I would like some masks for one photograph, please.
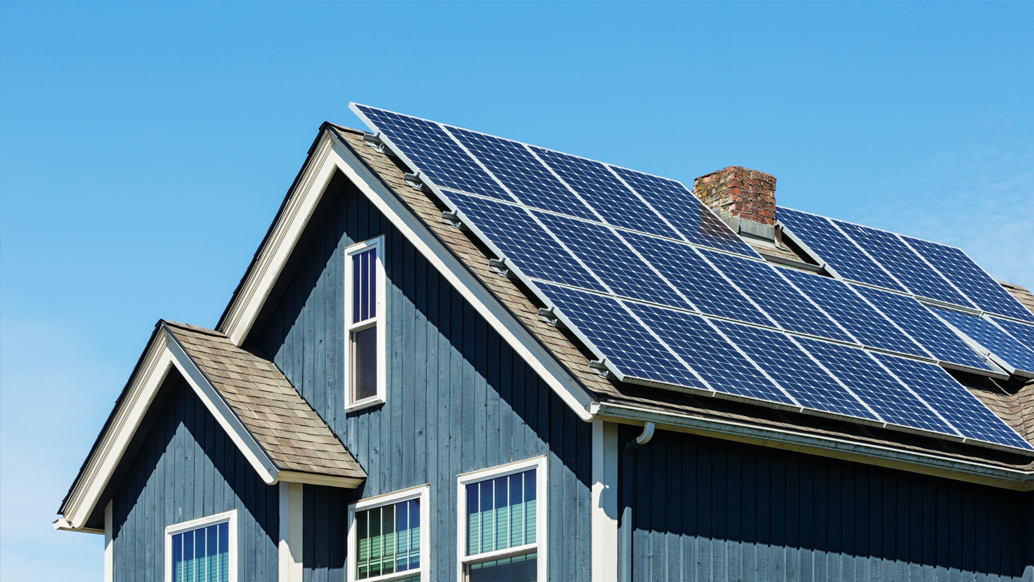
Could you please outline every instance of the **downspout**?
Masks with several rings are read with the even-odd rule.
[[[637,449],[651,441],[655,431],[655,422],[646,422],[643,427],[643,432],[634,440],[627,443],[623,450],[621,462],[623,473],[622,477],[621,490],[623,496],[628,494],[628,502],[623,509],[619,526],[619,582],[632,582],[632,534],[633,530],[632,513],[633,490],[635,483],[635,474],[629,469],[629,462]]]

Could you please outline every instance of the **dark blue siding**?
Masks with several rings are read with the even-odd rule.
[[[268,323],[253,335],[289,379],[355,455],[370,476],[358,495],[369,497],[427,483],[431,490],[431,539],[435,541],[431,562],[433,580],[455,580],[456,476],[461,473],[549,454],[549,557],[551,580],[588,580],[590,564],[590,522],[591,427],[575,416],[462,297],[368,201],[350,186],[344,186],[335,200]],[[346,415],[343,400],[344,320],[343,316],[344,250],[348,245],[381,235],[386,236],[385,263],[387,278],[387,404]],[[346,505],[355,500],[342,492],[306,486],[306,516],[329,516],[306,530],[306,580],[343,580]]]
[[[164,534],[166,526],[237,508],[239,579],[251,581],[277,580],[278,503],[277,488],[265,485],[189,386],[173,372],[165,388],[172,391],[136,456],[129,463],[127,474],[113,497],[114,572],[115,581],[164,582]]]
[[[632,463],[620,469],[636,471],[633,572],[635,581],[771,580],[804,581],[829,580],[863,581],[928,580],[1034,580],[1034,494],[1013,492],[950,480],[696,436],[659,431],[651,442],[638,450]],[[640,428],[622,427],[621,444],[635,437]]]

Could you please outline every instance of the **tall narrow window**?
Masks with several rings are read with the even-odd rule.
[[[352,410],[384,402],[385,364],[384,352],[385,348],[383,255],[383,236],[350,246],[346,251],[346,279],[345,283],[346,307],[345,311],[346,323],[346,408]]]
[[[427,578],[428,534],[426,524],[429,515],[427,496],[428,488],[425,486],[361,501],[349,508],[348,537],[349,541],[348,582],[368,581],[373,582],[419,582]]]
[[[166,527],[165,556],[165,578],[167,582],[236,582],[236,512],[232,511]]]
[[[492,580],[503,580],[515,582],[534,582],[546,579],[545,532],[545,458],[540,458],[459,476],[459,481],[458,568],[461,582],[478,582]]]

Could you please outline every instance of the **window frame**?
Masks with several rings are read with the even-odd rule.
[[[465,582],[465,566],[496,559],[527,554],[534,552],[537,554],[537,582],[546,582],[548,578],[547,541],[548,537],[548,458],[543,456],[458,475],[457,482],[457,582]],[[532,469],[536,469],[536,543],[484,553],[466,557],[467,537],[467,485],[500,477],[524,472]]]
[[[385,582],[419,575],[420,582],[429,582],[430,538],[429,534],[430,508],[429,485],[423,485],[361,500],[348,506],[347,531],[346,582],[360,582],[356,572],[357,544],[358,540],[355,525],[356,513],[415,499],[419,499],[421,525],[420,538],[420,567],[415,571],[396,572],[369,578],[364,578],[361,582]]]
[[[169,525],[165,529],[164,551],[165,573],[164,582],[172,582],[172,540],[173,536],[189,531],[196,530],[222,523],[228,523],[228,582],[237,582],[238,567],[237,544],[237,509],[224,512],[187,521]]]
[[[384,271],[385,237],[382,235],[348,246],[345,250],[344,318],[344,400],[346,412],[351,412],[386,402],[386,280]],[[376,326],[377,356],[376,367],[377,379],[376,394],[356,401],[353,394],[354,371],[352,334]],[[376,248],[375,285],[375,317],[359,323],[352,323],[354,270],[351,261],[352,256]]]

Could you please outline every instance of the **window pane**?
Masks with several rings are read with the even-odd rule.
[[[394,504],[357,512],[355,524],[357,540],[356,559],[356,579],[363,579],[416,569],[420,566],[419,553],[420,549],[419,536],[419,502],[415,499]]]
[[[376,248],[352,255],[352,323],[358,323],[376,317]]]
[[[353,400],[358,401],[370,397],[376,396],[377,390],[377,326],[352,333],[353,379]]]
[[[536,539],[536,512],[535,487],[536,469],[520,473],[491,479],[467,485],[467,530],[468,542],[466,550],[468,556],[534,543]]]
[[[228,578],[229,553],[228,544],[228,523],[223,523],[173,535],[171,540],[172,582],[227,582]]]
[[[535,582],[537,574],[537,553],[530,554],[488,561],[468,566],[468,581],[473,582],[493,581],[498,582]]]

